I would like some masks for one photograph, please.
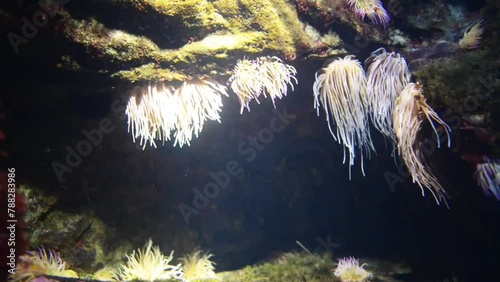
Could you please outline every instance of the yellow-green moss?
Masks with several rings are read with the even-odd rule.
[[[249,0],[241,0],[240,2],[250,13],[247,26],[258,26],[255,28],[264,30],[266,33],[265,48],[273,50],[280,50],[284,53],[295,53],[295,48],[296,42],[304,41],[305,34],[294,7],[291,6],[288,1],[284,0],[263,1]]]
[[[254,282],[258,281],[275,282],[304,282],[302,281],[314,282],[333,281],[333,276],[332,269],[334,269],[335,264],[329,255],[310,254],[304,253],[285,253],[278,259],[255,266],[248,266],[241,270],[221,273],[217,275],[224,281],[239,282]]]
[[[107,0],[117,5],[124,5],[137,10],[138,15],[154,11],[158,15],[164,15],[166,24],[174,26],[181,24],[184,32],[175,35],[177,43],[184,41],[185,45],[175,49],[161,50],[156,43],[146,37],[128,33],[124,31],[109,29],[95,19],[76,20],[66,11],[62,12],[69,27],[65,32],[72,41],[83,45],[94,58],[104,60],[107,64],[120,63],[133,63],[134,69],[127,70],[120,66],[123,71],[114,72],[114,77],[135,81],[147,79],[164,80],[176,80],[187,77],[183,73],[197,75],[203,69],[204,74],[215,72],[221,73],[233,66],[236,60],[248,54],[259,54],[276,55],[286,59],[292,60],[302,52],[309,54],[317,50],[321,57],[338,52],[336,48],[342,42],[335,33],[330,33],[318,40],[306,32],[305,27],[300,21],[296,10],[289,0],[185,0],[181,1],[159,0]],[[181,72],[175,72],[151,65],[153,63],[158,66],[181,70]],[[325,44],[328,49],[320,48],[314,49],[317,44]],[[139,62],[144,65],[137,68]]]
[[[497,66],[495,62],[499,56],[491,57],[487,51],[475,51],[460,53],[453,57],[449,58],[437,59],[413,72],[413,77],[423,84],[426,96],[432,101],[436,101],[444,103],[447,109],[455,111],[469,98],[479,94],[483,94],[491,88],[496,89],[500,88],[500,83],[494,80],[497,74]],[[486,104],[481,104],[483,108],[489,106]]]
[[[322,40],[327,46],[336,47],[340,45],[342,41],[341,40],[339,36],[336,34],[331,32],[326,34],[322,37]]]
[[[241,14],[240,8],[239,1],[231,0],[218,0],[213,3],[214,7],[222,14],[227,17],[231,18],[235,18],[240,16]]]
[[[249,53],[257,53],[263,48],[259,46],[262,38],[265,36],[260,32],[245,32],[247,33],[234,34],[210,35],[204,38],[203,40],[187,44],[180,48],[175,50],[165,50],[154,52],[150,55],[156,60],[161,62],[180,63],[191,63],[195,62],[197,56],[212,56],[218,58],[226,58],[229,51],[243,51]]]
[[[79,63],[72,58],[72,57],[68,55],[65,55],[61,57],[60,61],[57,65],[58,69],[59,68],[76,71],[82,69]]]
[[[159,50],[158,46],[146,37],[132,35],[119,30],[109,30],[105,26],[94,19],[86,20],[81,20],[67,19],[70,26],[67,32],[73,41],[84,45],[93,53],[110,59],[124,62],[128,62],[141,59],[153,52]]]
[[[112,77],[128,80],[132,82],[139,81],[182,81],[188,78],[185,74],[167,69],[160,68],[156,67],[154,63],[150,63],[152,64],[147,64],[140,67],[134,68],[130,70],[125,70],[114,73]]]
[[[145,9],[150,8],[168,17],[180,17],[187,27],[198,26],[206,27],[209,26],[213,26],[228,27],[229,25],[227,21],[219,14],[210,1],[204,0],[185,0],[181,1],[163,0],[131,0],[135,5],[141,9]]]

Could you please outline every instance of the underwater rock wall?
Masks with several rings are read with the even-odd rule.
[[[323,57],[342,53],[340,46],[341,40],[335,33],[331,32],[320,35],[314,28],[301,22],[293,3],[285,0],[273,1],[216,1],[192,0],[179,2],[139,0],[123,1],[73,1],[63,5],[49,0],[40,2],[42,8],[50,10],[53,18],[51,31],[58,37],[64,37],[67,41],[65,50],[61,50],[62,66],[75,70],[83,70],[105,72],[112,76],[130,81],[142,81],[153,80],[162,81],[183,80],[190,76],[226,74],[228,70],[241,57],[265,53],[293,60],[299,56],[320,52]],[[115,17],[110,21],[109,13]]]

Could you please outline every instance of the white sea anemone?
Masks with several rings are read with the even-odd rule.
[[[363,20],[366,16],[373,22],[377,24],[387,25],[390,19],[390,16],[384,8],[382,2],[379,0],[346,0],[351,9],[354,11],[357,16]]]
[[[10,276],[11,281],[31,281],[37,277],[45,275],[62,277],[77,278],[79,277],[75,271],[66,268],[66,262],[61,259],[59,253],[51,250],[47,251],[42,247],[35,251],[31,251],[24,255],[20,256],[18,265],[17,265],[15,274]]]
[[[347,56],[344,58],[338,58],[333,61],[324,68],[321,74],[316,73],[316,79],[313,86],[314,98],[314,106],[317,110],[318,117],[320,112],[320,107],[323,106],[329,129],[334,139],[344,146],[344,164],[346,160],[346,149],[349,156],[349,175],[351,175],[351,166],[353,166],[356,154],[356,150],[360,150],[361,160],[361,168],[364,175],[363,160],[363,154],[365,153],[370,157],[370,150],[374,150],[370,134],[369,125],[369,114],[368,110],[369,106],[367,83],[364,71],[359,61],[352,56]],[[337,127],[334,133],[333,126]]]
[[[220,123],[220,113],[222,106],[222,95],[228,96],[225,87],[212,80],[198,80],[184,81],[179,88],[175,89],[167,84],[161,83],[151,84],[145,88],[136,95],[131,96],[125,112],[128,117],[128,129],[132,134],[134,142],[137,138],[144,149],[148,143],[152,146],[157,147],[156,142],[160,141],[162,144],[174,138],[174,146],[178,145],[181,147],[187,144],[189,146],[193,136],[198,137],[206,120],[214,120]]]
[[[411,75],[405,60],[400,54],[394,52],[388,53],[385,49],[381,48],[372,53],[365,63],[367,66],[367,80],[369,92],[368,98],[369,102],[369,109],[373,125],[382,133],[396,143],[396,138],[393,126],[393,110],[395,101],[401,92],[410,81]]]
[[[485,157],[484,161],[476,165],[476,171],[474,176],[478,184],[483,190],[486,196],[494,196],[498,200],[500,200],[500,164],[497,160],[493,161],[486,157]]]
[[[245,108],[250,112],[249,103],[253,100],[260,104],[258,99],[262,94],[266,99],[269,94],[275,108],[275,98],[281,99],[288,94],[288,84],[293,89],[293,82],[297,83],[296,74],[296,70],[293,66],[283,63],[283,61],[277,57],[261,57],[254,60],[240,60],[235,67],[233,74],[229,79],[229,83],[234,93],[237,95],[241,105],[241,114]]]
[[[398,152],[404,161],[412,177],[414,183],[417,183],[420,187],[423,195],[425,195],[424,188],[428,189],[432,194],[438,204],[443,201],[446,203],[447,194],[445,190],[441,185],[430,169],[425,163],[423,153],[421,149],[422,142],[418,138],[418,134],[424,121],[427,120],[433,129],[438,141],[440,138],[434,122],[442,126],[447,136],[448,142],[447,144],[450,148],[451,142],[449,133],[451,129],[426,102],[421,85],[413,83],[408,83],[396,101],[393,115],[394,127],[397,139],[398,148]],[[440,147],[440,141],[436,145]]]
[[[189,254],[188,254],[181,258],[181,261],[186,281],[209,280],[219,280],[215,273],[215,263],[210,260],[213,254],[204,253],[199,250],[197,250]]]
[[[164,256],[156,245],[154,248],[152,240],[148,240],[142,250],[140,249],[127,256],[128,261],[125,265],[121,265],[120,276],[123,280],[130,281],[134,280],[149,281],[175,279],[184,280],[184,275],[181,264],[174,265],[169,263],[173,260],[173,250],[169,256]]]
[[[367,281],[372,277],[371,273],[364,269],[365,264],[359,265],[359,260],[352,257],[347,258],[339,259],[338,265],[334,271],[334,275],[339,278],[343,282],[363,282]]]

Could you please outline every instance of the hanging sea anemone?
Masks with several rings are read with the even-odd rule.
[[[258,99],[262,94],[266,99],[268,94],[271,99],[275,108],[275,98],[281,99],[288,94],[288,84],[293,89],[293,82],[297,83],[296,74],[296,70],[293,66],[283,63],[283,61],[277,57],[261,57],[255,60],[239,60],[229,81],[233,92],[237,95],[241,105],[241,114],[245,108],[250,111],[249,105],[250,101],[255,100],[260,103]]]
[[[354,164],[356,150],[359,150],[361,155],[361,167],[364,175],[363,162],[363,154],[365,153],[370,157],[370,150],[374,150],[369,130],[368,113],[368,96],[367,83],[364,71],[359,61],[352,56],[347,56],[344,58],[338,58],[333,61],[322,69],[322,74],[316,73],[316,79],[313,88],[315,100],[314,105],[319,117],[320,106],[323,106],[329,128],[334,139],[344,146],[344,164],[346,160],[346,149],[349,156],[349,175],[351,176],[351,168]],[[334,125],[337,131],[332,130]]]
[[[474,176],[478,184],[483,190],[486,196],[494,196],[498,200],[500,200],[500,163],[496,160],[492,161],[487,157],[485,157],[483,162],[476,165],[476,171]]]
[[[398,152],[404,161],[413,179],[413,182],[418,184],[422,191],[422,195],[425,195],[424,187],[430,191],[438,204],[442,201],[446,202],[447,193],[425,163],[423,153],[421,150],[421,143],[417,136],[422,126],[423,120],[428,120],[436,135],[439,141],[439,135],[433,122],[434,121],[443,127],[448,139],[448,148],[451,144],[449,133],[451,129],[434,111],[426,102],[422,92],[422,87],[420,84],[408,83],[396,101],[395,107],[393,113],[394,129],[396,134],[398,147]],[[440,141],[436,146],[440,147]]]
[[[369,92],[368,96],[371,119],[375,127],[382,133],[396,143],[396,138],[393,127],[393,111],[395,100],[404,88],[410,81],[411,75],[405,59],[395,52],[387,53],[385,49],[381,48],[372,53],[365,63],[367,66],[367,81]]]
[[[222,95],[228,96],[225,87],[214,81],[201,79],[184,82],[179,88],[175,89],[163,83],[152,84],[145,88],[139,95],[131,96],[126,109],[126,114],[128,117],[128,129],[132,134],[133,140],[140,139],[140,145],[144,148],[148,143],[152,146],[157,147],[156,142],[160,140],[163,144],[175,137],[174,145],[180,145],[178,146],[190,145],[193,135],[198,137],[206,120],[214,120],[220,122],[220,113],[222,106]]]

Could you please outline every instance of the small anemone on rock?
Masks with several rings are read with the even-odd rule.
[[[338,278],[343,282],[364,282],[369,280],[373,275],[363,267],[367,264],[360,265],[359,260],[352,257],[345,258],[339,259],[338,265],[334,271],[334,275]]]

